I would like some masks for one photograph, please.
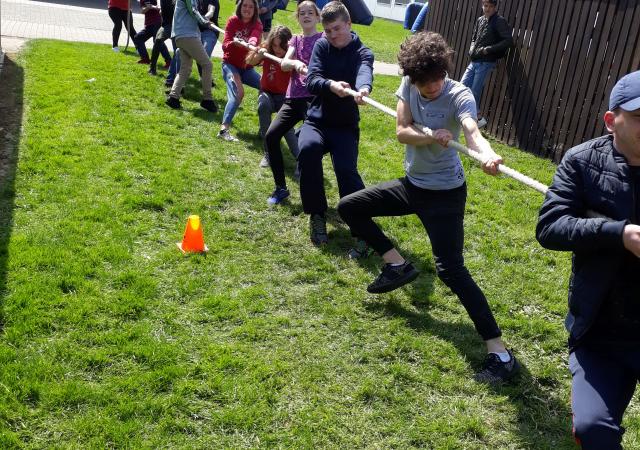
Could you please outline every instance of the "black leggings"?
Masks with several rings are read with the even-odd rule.
[[[118,43],[123,23],[130,34],[129,35],[132,39],[137,34],[133,26],[133,19],[131,11],[127,11],[114,7],[108,8],[109,15],[114,24],[114,27],[112,31],[112,47],[118,47]],[[129,29],[129,24],[127,20],[128,16],[132,28]]]
[[[292,99],[286,99],[283,105],[279,110],[275,118],[269,127],[265,135],[265,149],[269,156],[269,161],[276,187],[286,187],[283,158],[280,145],[281,140],[289,130],[291,130],[296,124],[305,119],[308,106],[308,98],[294,98]]]
[[[430,239],[438,277],[457,295],[473,322],[476,330],[485,341],[502,335],[484,295],[471,276],[464,264],[463,252],[464,234],[463,222],[466,199],[466,184],[454,189],[446,190],[429,190],[416,187],[405,178],[401,178],[358,191],[343,198],[338,205],[338,213],[349,226],[353,235],[363,239],[381,255],[395,247],[371,218],[374,217],[416,214],[421,221]]]

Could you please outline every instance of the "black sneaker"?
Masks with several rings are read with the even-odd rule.
[[[156,76],[157,75],[157,71],[156,68],[151,67],[148,71],[149,74],[153,76]]]
[[[385,264],[377,278],[366,288],[369,293],[384,293],[389,292],[411,282],[416,279],[419,273],[409,261],[405,261],[402,265],[397,266],[393,266],[390,264]]]
[[[166,101],[166,105],[167,105],[173,109],[180,109],[181,107],[181,103],[179,99],[169,96]]]
[[[354,247],[348,251],[347,256],[350,259],[360,259],[365,258],[371,255],[373,251],[365,241],[361,239],[356,239]]]
[[[511,359],[507,362],[502,362],[499,356],[494,353],[487,354],[480,371],[475,374],[474,378],[476,381],[493,385],[499,385],[513,378],[520,371],[520,365],[511,350],[506,349]]]
[[[282,203],[285,200],[290,196],[290,193],[286,188],[276,187],[272,194],[267,200],[268,204],[274,205]]]
[[[216,103],[212,100],[203,100],[200,102],[200,106],[206,110],[215,114],[218,110]]]
[[[313,244],[317,246],[323,245],[328,243],[328,238],[326,226],[326,219],[322,216],[318,214],[312,214],[310,217],[310,237]]]

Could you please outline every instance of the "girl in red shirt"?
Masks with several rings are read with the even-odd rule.
[[[264,57],[264,52],[281,58],[285,56],[292,33],[286,26],[276,26],[269,34],[266,40],[257,52],[250,52],[247,58],[247,63],[254,65],[262,64],[261,90],[258,99],[259,135],[263,140],[271,123],[271,116],[279,111],[284,102],[287,89],[292,72],[286,72],[282,70],[280,64]],[[298,152],[297,139],[292,128],[285,136],[288,145],[295,158]],[[260,167],[269,167],[268,155],[265,148],[265,155],[260,163]]]
[[[258,17],[258,0],[240,0],[237,5],[235,15],[229,18],[226,25],[224,38],[222,46],[223,53],[222,72],[227,88],[227,103],[224,110],[222,124],[218,137],[228,141],[238,141],[235,137],[230,134],[229,129],[233,118],[244,96],[244,83],[256,89],[260,89],[260,76],[250,64],[246,64],[245,60],[248,50],[244,47],[233,42],[233,38],[239,38],[254,46],[259,45],[262,31],[262,25]]]
[[[112,32],[112,47],[114,52],[119,52],[118,42],[123,23],[132,39],[137,34],[133,26],[133,21],[132,14],[129,8],[128,0],[108,0],[108,12],[110,17],[114,24]]]

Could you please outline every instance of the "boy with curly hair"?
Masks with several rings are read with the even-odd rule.
[[[497,167],[502,161],[479,132],[476,122],[477,111],[473,95],[469,89],[460,83],[448,78],[453,52],[441,35],[431,32],[422,32],[409,37],[402,45],[398,57],[404,76],[397,91],[397,138],[405,147],[405,177],[380,184],[354,193],[343,198],[338,205],[338,213],[349,226],[353,235],[362,239],[382,257],[385,263],[381,273],[366,289],[371,293],[382,293],[394,290],[416,279],[419,273],[410,262],[405,260],[372,218],[382,216],[397,216],[416,214],[423,224],[430,239],[438,276],[459,298],[473,322],[476,330],[486,343],[488,353],[482,369],[475,376],[476,380],[489,383],[499,383],[514,377],[520,365],[501,340],[501,333],[485,297],[465,267],[462,253],[464,237],[463,219],[467,192],[463,168],[457,150],[447,145],[450,140],[458,141],[461,128],[469,147],[487,156],[483,171],[494,176],[497,172]],[[433,136],[424,133],[423,127],[433,129]]]

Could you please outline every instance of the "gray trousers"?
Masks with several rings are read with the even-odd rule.
[[[191,75],[193,60],[195,60],[202,68],[201,82],[202,86],[202,96],[203,100],[212,100],[212,95],[211,91],[212,83],[212,63],[208,56],[200,39],[191,37],[179,37],[175,39],[176,45],[180,50],[180,55],[181,61],[180,70],[174,82],[169,95],[171,97],[179,99],[182,89]]]
[[[283,105],[285,98],[285,94],[275,94],[263,91],[261,91],[258,98],[259,133],[260,137],[264,139],[271,123],[272,114],[277,113]],[[286,142],[293,156],[297,158],[299,153],[298,140],[292,127],[284,136]]]

